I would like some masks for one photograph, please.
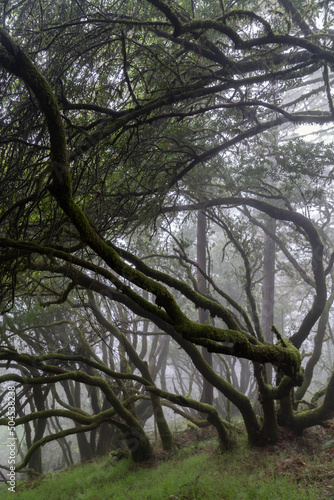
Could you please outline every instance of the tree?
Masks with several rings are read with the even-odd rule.
[[[3,312],[8,311],[26,288],[22,277],[38,273],[40,286],[52,288],[53,303],[63,303],[77,290],[88,290],[123,305],[173,338],[192,360],[202,376],[238,408],[244,420],[250,443],[259,445],[277,441],[277,421],[299,432],[334,416],[333,395],[334,374],[330,377],[322,404],[300,414],[294,400],[295,388],[305,384],[300,351],[327,307],[327,287],[333,263],[328,241],[314,216],[317,198],[323,204],[331,173],[330,146],[321,145],[299,147],[300,157],[308,149],[326,168],[306,172],[299,162],[296,170],[279,162],[280,173],[284,174],[281,188],[264,184],[263,179],[272,166],[263,153],[272,128],[309,124],[322,125],[333,122],[333,105],[330,90],[330,70],[334,57],[330,44],[332,9],[318,1],[306,6],[281,0],[273,11],[250,3],[247,10],[233,2],[226,7],[220,2],[165,2],[160,0],[90,3],[83,0],[66,4],[36,2],[6,8],[0,35],[0,64],[3,69],[1,154],[2,168],[0,261]],[[244,264],[246,307],[225,292],[208,276],[207,281],[216,295],[210,296],[188,282],[145,262],[133,239],[182,213],[201,210],[217,221]],[[140,383],[149,393],[208,415],[206,420],[216,428],[223,446],[230,447],[229,426],[219,418],[215,408],[182,395],[173,394],[158,388],[146,376],[114,371],[85,357],[52,353],[38,357],[3,348],[0,359],[38,368],[45,375],[28,380],[15,372],[1,376],[1,383],[11,380],[21,384],[42,384],[71,379],[100,389],[114,410],[101,418],[70,413],[87,430],[98,428],[106,417],[124,433],[136,461],[151,457],[151,446],[138,419],[117,396],[103,377],[58,368],[57,362],[46,364],[47,359],[81,362],[119,380],[128,379]],[[304,316],[287,339],[274,327],[274,344],[264,338],[256,302],[257,253],[251,253],[250,241],[255,241],[256,213],[277,222],[281,252],[309,287]],[[202,357],[197,347],[204,347],[210,352],[252,361],[264,420],[258,420],[249,398],[216,373]],[[304,88],[305,78],[313,78],[317,85],[315,92],[326,96],[328,111],[302,108],[309,96],[307,92],[285,103],[289,88]],[[216,319],[214,324],[199,324],[191,313],[191,307],[205,310]],[[270,363],[276,368],[277,386],[267,383],[262,365]],[[318,179],[319,192],[308,189],[309,179]],[[229,225],[238,207],[243,220]],[[299,199],[289,202],[289,191],[299,192]],[[247,237],[251,221],[251,238],[242,238],[242,225]],[[309,214],[300,212],[304,203],[311,208]],[[196,181],[200,172],[205,180],[200,186]],[[295,248],[302,251],[299,263]],[[289,235],[291,249],[285,242]]]

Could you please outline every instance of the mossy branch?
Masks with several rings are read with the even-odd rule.
[[[76,434],[84,432],[88,432],[97,428],[101,425],[101,422],[97,421],[99,422],[94,422],[90,424],[64,430],[61,431],[55,434],[50,435],[46,436],[41,439],[37,441],[30,447],[25,456],[22,462],[16,466],[16,471],[22,470],[29,462],[33,454],[37,449],[46,444],[55,440],[58,440],[67,436]]]
[[[207,415],[207,420],[216,428],[219,438],[220,444],[222,451],[233,449],[234,445],[234,442],[229,433],[224,423],[218,414],[217,410],[211,405],[204,403],[198,401],[191,398],[180,395],[176,395],[151,386],[149,386],[145,389],[156,394],[161,397],[166,399],[178,405],[187,407],[192,408],[196,410],[200,413],[203,413]]]

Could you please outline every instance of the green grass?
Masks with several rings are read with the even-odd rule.
[[[333,498],[334,492],[330,488],[334,478],[328,453],[322,455],[323,460],[319,461],[319,456],[314,453],[303,453],[275,448],[268,450],[249,449],[244,443],[235,452],[221,455],[214,440],[185,444],[172,455],[168,456],[157,450],[155,461],[139,466],[127,459],[116,463],[107,458],[69,470],[44,476],[35,483],[18,484],[14,499],[35,500],[66,500],[70,498],[74,500],[178,500],[224,499],[239,500],[245,499],[292,500],[316,500]],[[0,490],[2,500],[12,498],[12,493]],[[325,480],[320,480],[319,472]]]

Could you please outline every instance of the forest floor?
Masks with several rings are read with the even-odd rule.
[[[332,427],[325,428],[319,427],[306,431],[302,437],[297,437],[282,429],[278,445],[264,448],[249,448],[244,438],[239,439],[239,443],[235,451],[223,454],[219,452],[216,439],[211,433],[207,434],[190,429],[176,436],[176,450],[172,453],[167,453],[161,450],[160,445],[155,445],[154,459],[147,463],[140,465],[135,464],[129,459],[117,460],[112,456],[105,457],[94,462],[76,466],[70,469],[44,475],[34,481],[18,482],[16,489],[16,500],[68,500],[211,500],[220,499],[241,500],[245,499],[268,500],[325,500],[334,499],[334,423]],[[2,499],[12,498],[4,486],[0,491]]]

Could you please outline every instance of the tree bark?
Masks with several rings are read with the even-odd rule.
[[[33,469],[35,473],[39,474],[43,474],[42,457],[42,449],[38,448],[33,454],[29,462],[29,469]],[[33,393],[34,403],[36,407],[37,411],[41,411],[45,410],[45,400],[46,396],[43,392],[42,387],[36,386],[32,388]],[[34,421],[35,433],[34,438],[32,444],[38,441],[43,437],[45,430],[47,422],[47,418],[42,418],[35,422]],[[30,477],[34,477],[35,474],[29,474]]]
[[[198,210],[197,227],[197,263],[202,270],[206,273],[206,258],[207,236],[207,223],[206,216],[204,211]],[[204,403],[213,404],[213,387],[207,379],[203,377],[203,387],[200,401]],[[207,286],[206,281],[199,269],[197,275],[198,288],[199,292],[205,295],[207,292]],[[208,311],[202,308],[199,308],[198,313],[198,320],[200,324],[208,324],[209,318]],[[202,354],[205,361],[212,367],[212,353],[208,352],[207,348],[202,347]]]
[[[268,342],[273,343],[272,325],[274,324],[274,305],[275,283],[275,241],[265,232],[264,237],[263,271],[262,294],[262,299],[261,320],[262,330],[265,338]],[[266,223],[267,228],[271,233],[275,234],[276,228],[276,220],[269,218]],[[272,381],[272,365],[266,365],[267,377],[270,384]]]

